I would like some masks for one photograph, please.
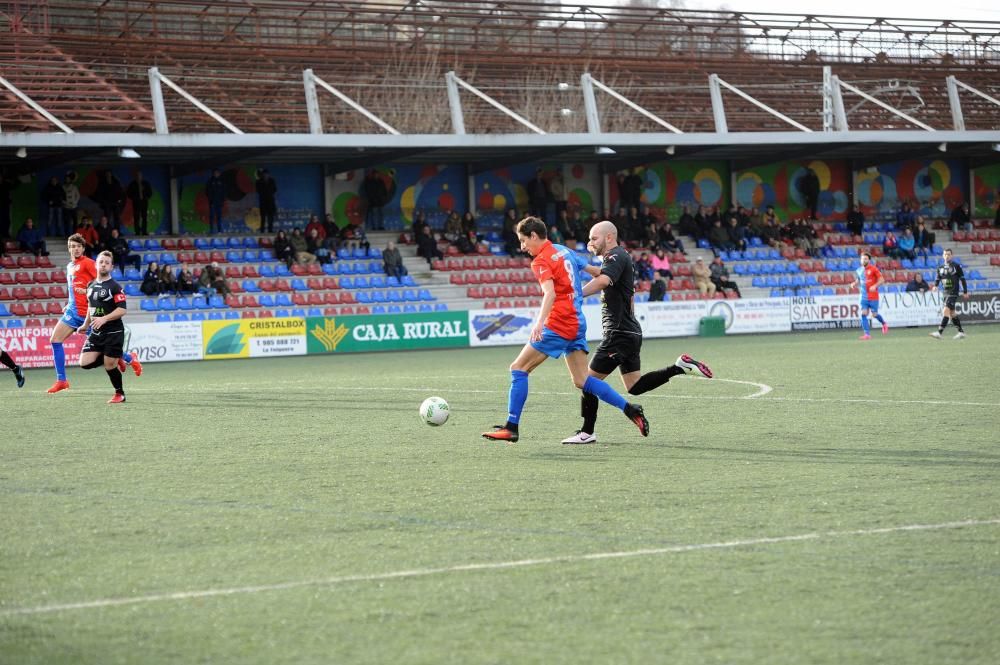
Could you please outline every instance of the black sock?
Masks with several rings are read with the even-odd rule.
[[[122,376],[116,365],[113,369],[106,370],[112,384],[117,394],[124,394]]]
[[[514,423],[512,423],[508,420],[505,424],[504,428],[514,433],[518,433],[518,424]]]
[[[957,328],[959,332],[964,332],[963,328],[960,321],[958,317],[952,317],[952,321],[953,325]]]
[[[940,333],[944,331],[948,324],[949,318],[950,317],[944,316],[940,324],[938,332]]]
[[[581,394],[581,415],[584,420],[581,430],[588,434],[593,434],[596,424],[597,415],[599,404],[599,400],[595,395],[588,393]]]
[[[675,365],[672,365],[665,368],[647,373],[641,376],[628,392],[632,395],[640,395],[656,388],[669,381],[671,377],[685,373],[684,369],[680,368]]]
[[[86,365],[81,365],[82,368],[86,370],[92,369],[103,366],[104,363],[103,356],[99,356],[101,357]]]
[[[0,351],[0,363],[6,366],[12,370],[15,370],[17,366],[11,356],[4,351]]]

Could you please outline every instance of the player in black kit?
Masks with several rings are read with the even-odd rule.
[[[603,221],[594,225],[590,231],[588,248],[593,254],[603,257],[602,267],[589,266],[585,270],[595,278],[582,287],[585,298],[602,290],[602,312],[603,340],[591,360],[589,374],[602,380],[618,368],[624,385],[630,394],[639,395],[661,386],[674,376],[690,372],[712,379],[712,373],[708,366],[685,354],[681,355],[673,365],[640,375],[640,354],[642,343],[642,330],[634,314],[633,304],[635,272],[631,257],[626,249],[618,245],[616,227],[611,221]],[[574,435],[561,442],[565,444],[584,444],[597,442],[595,431],[598,403],[587,394],[583,394],[580,407],[584,420],[582,428]]]
[[[930,333],[931,337],[940,339],[950,319],[958,331],[953,339],[962,339],[966,337],[961,323],[955,312],[959,290],[959,283],[961,283],[963,300],[969,297],[967,284],[963,269],[959,263],[953,261],[953,254],[951,249],[944,249],[943,254],[944,263],[937,269],[937,276],[935,282],[931,287],[932,291],[937,290],[939,285],[942,291],[943,317],[937,331]]]
[[[122,288],[111,276],[113,265],[113,257],[110,251],[104,251],[99,254],[96,263],[98,277],[87,286],[88,309],[86,319],[76,332],[86,334],[89,327],[91,329],[80,355],[80,366],[84,369],[92,369],[103,365],[115,390],[115,395],[107,402],[112,405],[125,402],[122,374],[117,363],[123,354],[125,332],[122,318],[126,313],[126,296]]]

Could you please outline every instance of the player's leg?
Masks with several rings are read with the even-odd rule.
[[[942,319],[937,331],[930,333],[930,336],[935,338],[940,339],[954,312],[948,305],[947,296],[945,298],[945,304],[942,310]]]
[[[860,322],[863,333],[861,337],[862,340],[870,339],[870,323],[868,318],[869,310],[867,301],[863,301],[863,302],[860,314]]]
[[[119,362],[123,354],[122,349],[124,342],[124,331],[106,333],[103,347],[104,359],[104,368],[115,391],[114,395],[108,400],[108,404],[116,404],[126,402],[123,386],[123,378],[122,373],[119,369]]]
[[[15,377],[18,388],[22,388],[25,382],[25,378],[22,367],[16,363],[12,357],[7,352],[3,345],[2,341],[0,341],[0,362],[11,370]]]
[[[963,327],[955,309],[955,305],[957,304],[957,297],[953,300],[949,300],[949,304],[950,306],[948,310],[952,323],[958,331],[954,337],[954,339],[962,339],[966,337]]]
[[[583,444],[596,443],[597,439],[595,431],[597,415],[600,401],[595,395],[585,392],[581,392],[581,416],[583,420],[581,428],[573,435],[562,440],[562,444]],[[589,375],[602,380],[606,379],[609,373],[603,373],[595,370],[596,355],[592,360],[588,371]]]
[[[69,336],[75,332],[76,328],[83,323],[83,319],[67,311],[54,328],[50,340],[56,377],[55,383],[48,389],[47,393],[54,393],[70,388],[66,373],[65,352],[62,344]]]
[[[599,399],[621,410],[639,429],[643,436],[648,436],[649,424],[643,413],[641,406],[631,404],[607,383],[600,379],[589,375],[588,370],[585,349],[575,349],[567,353],[565,361],[575,385],[585,392],[593,394]]]
[[[882,327],[882,334],[884,335],[888,333],[888,326],[886,322],[883,318],[878,312],[879,306],[879,301],[869,301],[869,307],[871,312],[874,318],[881,323]]]
[[[506,423],[502,426],[495,426],[493,431],[483,433],[483,437],[493,440],[501,440],[513,443],[518,440],[519,420],[528,395],[528,375],[548,357],[545,353],[535,348],[529,343],[524,346],[518,356],[510,366],[511,378],[511,383],[508,396],[508,414]]]

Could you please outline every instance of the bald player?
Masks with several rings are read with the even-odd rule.
[[[589,363],[589,375],[603,380],[616,369],[620,371],[623,384],[630,395],[639,395],[661,386],[674,376],[688,372],[707,378],[713,377],[710,367],[683,353],[672,366],[640,374],[640,354],[642,342],[642,331],[634,313],[635,274],[633,262],[628,251],[618,244],[618,230],[611,221],[601,221],[590,229],[588,248],[593,254],[603,258],[602,267],[590,266],[583,268],[594,278],[583,286],[582,292],[585,297],[601,292],[603,340]],[[587,392],[581,397],[581,409],[584,420],[582,428],[574,435],[563,440],[563,444],[585,444],[597,442],[595,428],[599,401]]]

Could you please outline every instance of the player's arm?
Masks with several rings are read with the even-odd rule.
[[[582,266],[582,270],[584,271],[592,277],[597,277],[601,271],[600,267],[588,263]]]
[[[539,341],[542,336],[542,330],[547,319],[553,308],[556,296],[554,282],[550,279],[541,282],[540,286],[543,292],[543,297],[541,302],[540,309],[535,325],[532,330],[530,339],[533,341]]]
[[[957,277],[960,281],[962,288],[963,294],[963,298],[967,299],[969,296],[967,283],[966,278],[964,274],[964,269],[959,265],[957,265]]]
[[[879,272],[878,270],[878,279],[873,287],[874,288],[876,289],[880,287],[884,284],[886,283],[883,275],[880,270]]]
[[[92,322],[92,308],[88,307],[84,322],[76,331],[80,334],[85,334],[89,328]]]
[[[582,291],[583,296],[586,297],[593,295],[601,291],[611,284],[611,278],[605,274],[600,273],[593,279],[583,286]]]
[[[625,266],[621,260],[616,255],[612,254],[605,259],[600,269],[599,275],[590,282],[584,286],[582,292],[585,297],[592,295],[615,283],[621,279]]]

